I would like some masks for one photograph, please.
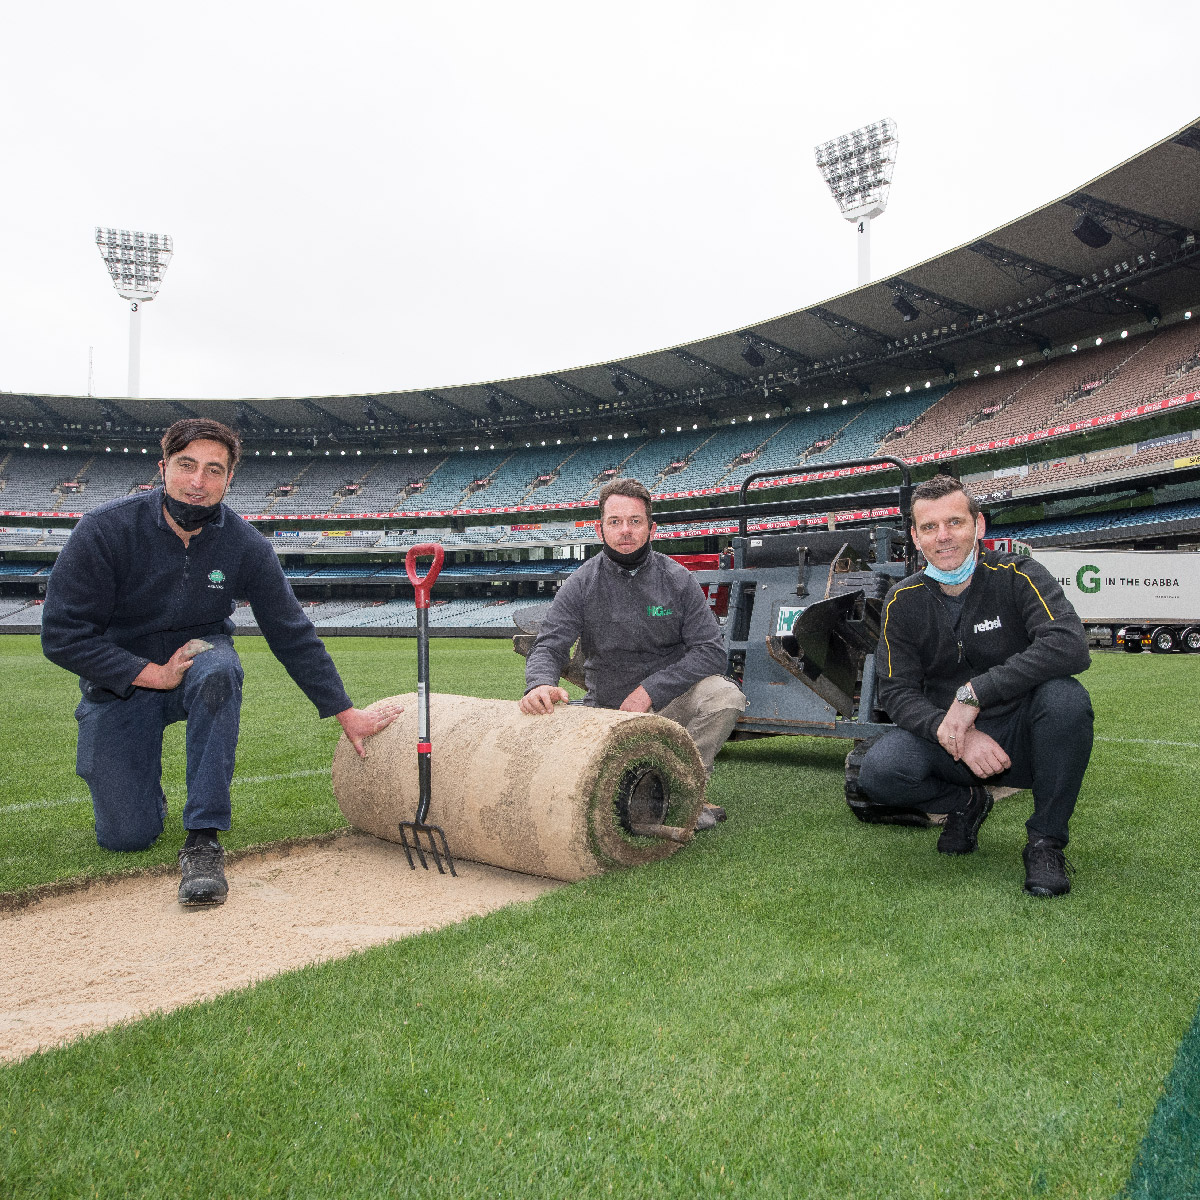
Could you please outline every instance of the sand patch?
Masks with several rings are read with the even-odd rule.
[[[184,910],[176,903],[177,876],[160,873],[102,882],[0,915],[0,1060],[13,1060],[114,1024],[199,1001],[283,972],[486,913],[515,902],[532,899],[561,884],[471,862],[456,860],[458,878],[409,867],[401,846],[360,835],[350,835],[279,853],[256,853],[228,863],[229,901],[216,909]]]

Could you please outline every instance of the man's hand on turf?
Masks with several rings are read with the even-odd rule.
[[[189,649],[190,643],[179,647],[165,664],[148,663],[132,682],[134,686],[157,690],[174,690],[182,681],[184,675],[192,664],[192,659],[197,651]]]
[[[957,762],[962,759],[966,736],[972,729],[979,712],[978,707],[962,704],[956,699],[951,705],[937,730],[937,741]]]
[[[623,700],[619,711],[641,713],[651,712],[652,702],[650,696],[643,687],[639,686]]]
[[[1002,747],[992,738],[981,730],[970,728],[965,734],[961,759],[977,777],[986,778],[999,774],[1011,767],[1011,759]]]
[[[366,758],[365,740],[390,726],[403,710],[403,706],[395,701],[388,700],[376,702],[364,709],[351,708],[337,714],[337,718],[346,736],[360,757]]]
[[[519,703],[521,711],[530,715],[546,715],[552,712],[556,703],[566,703],[570,700],[567,691],[561,687],[550,685],[538,685],[523,696]]]

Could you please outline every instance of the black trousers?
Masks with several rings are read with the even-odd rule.
[[[975,726],[993,738],[1008,754],[1012,766],[1001,774],[980,781],[963,762],[957,762],[938,744],[898,728],[883,734],[864,755],[859,778],[859,788],[878,804],[908,807],[932,813],[959,811],[967,804],[970,787],[984,784],[1033,790],[1034,811],[1026,826],[1030,837],[1047,838],[1062,848],[1068,844],[1068,826],[1090,756],[1093,738],[1093,712],[1087,690],[1074,677],[1050,680],[1033,689],[1010,715],[995,718],[982,711]]]

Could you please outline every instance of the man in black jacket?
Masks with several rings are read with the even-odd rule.
[[[1088,693],[1073,676],[1089,667],[1090,657],[1080,619],[1049,572],[1031,559],[979,549],[985,521],[973,499],[953,477],[938,476],[914,488],[912,506],[913,535],[928,563],[924,571],[900,582],[887,593],[876,659],[879,703],[898,728],[881,737],[864,756],[858,785],[873,801],[948,814],[937,850],[950,855],[975,851],[978,833],[994,802],[985,784],[1032,789],[1034,805],[1024,854],[1026,891],[1039,896],[1063,895],[1071,888],[1064,854],[1071,817],[1091,752],[1093,715]]]
[[[360,756],[364,740],[390,725],[400,708],[385,702],[362,711],[353,707],[327,651],[300,608],[269,542],[221,502],[240,456],[240,440],[229,427],[203,418],[173,423],[162,438],[164,489],[136,494],[101,505],[80,520],[54,566],[43,611],[42,650],[52,662],[79,676],[77,772],[89,784],[99,845],[113,851],[134,851],[148,848],[162,832],[167,808],[160,777],[163,731],[168,724],[186,720],[187,784],[179,902],[190,907],[225,901],[224,852],[217,835],[231,826],[230,790],[239,725],[243,673],[231,637],[236,599],[247,598],[271,649],[323,717],[336,716]]]

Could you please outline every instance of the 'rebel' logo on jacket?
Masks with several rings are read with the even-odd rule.
[[[1001,628],[1001,620],[998,614],[995,618],[978,623],[973,626],[973,631],[977,633],[989,632]]]

